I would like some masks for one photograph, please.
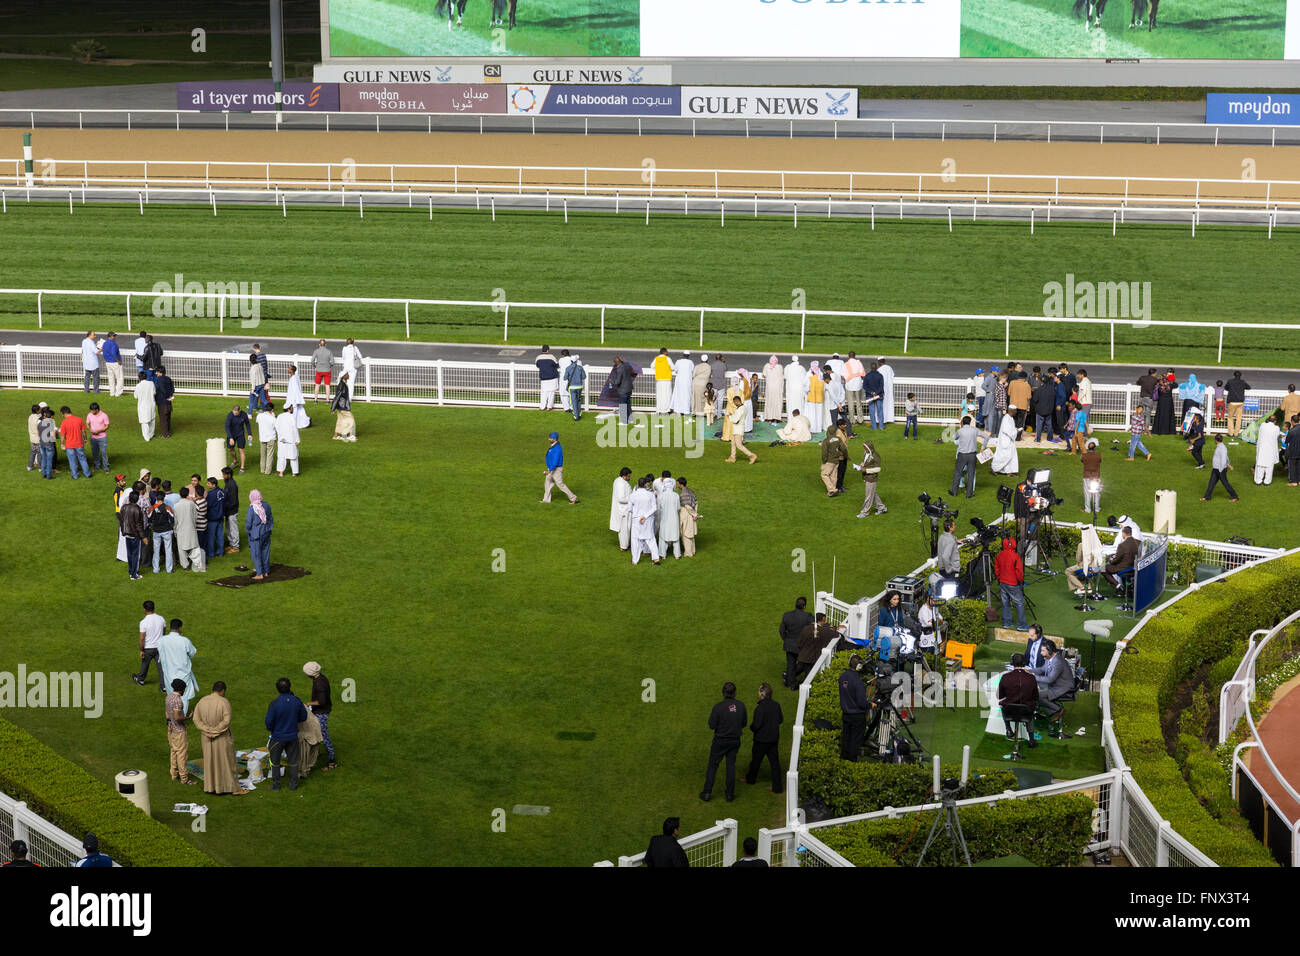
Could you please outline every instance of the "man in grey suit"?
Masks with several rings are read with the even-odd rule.
[[[959,489],[959,480],[965,470],[966,498],[972,498],[974,493],[978,446],[980,441],[979,434],[969,415],[964,417],[954,439],[957,445],[956,460],[950,496],[956,497]]]
[[[1047,641],[1042,645],[1043,664],[1029,671],[1035,676],[1039,689],[1039,702],[1049,719],[1056,718],[1064,708],[1056,701],[1074,688],[1074,676],[1072,670],[1063,653],[1058,650],[1053,642]]]

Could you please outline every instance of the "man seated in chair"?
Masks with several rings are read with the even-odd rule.
[[[1126,525],[1121,532],[1121,538],[1113,558],[1105,565],[1105,577],[1117,590],[1120,586],[1118,574],[1132,571],[1140,549],[1138,542],[1133,538],[1131,528]]]
[[[1027,641],[1021,664],[1012,666],[1025,666],[1032,669],[1042,666],[1046,661],[1045,647],[1054,643],[1054,642],[1046,638],[1041,625],[1036,623],[1029,626],[1030,636]]]
[[[1063,707],[1057,700],[1074,690],[1075,684],[1073,672],[1063,653],[1058,650],[1053,642],[1048,641],[1044,643],[1043,652],[1045,656],[1043,665],[1029,671],[1036,679],[1038,690],[1038,701],[1048,719],[1053,719],[1062,713]]]
[[[1039,699],[1039,686],[1032,673],[1025,667],[1026,661],[1023,654],[1017,653],[1011,656],[1012,669],[1004,674],[998,684],[999,703],[1003,710],[1003,716],[1007,739],[1014,739],[1016,735],[1010,718],[1017,714],[1007,715],[1007,707],[1011,706],[1027,718],[1032,718],[1033,711]],[[1036,746],[1031,725],[1028,744],[1031,748]]]

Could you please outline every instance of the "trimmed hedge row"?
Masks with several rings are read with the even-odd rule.
[[[837,817],[879,810],[887,806],[901,807],[925,803],[932,783],[932,767],[928,765],[907,765],[844,761],[840,757],[840,734],[838,730],[816,730],[813,720],[826,719],[838,727],[841,721],[839,705],[838,678],[847,665],[851,652],[847,651],[835,655],[830,666],[813,681],[805,714],[805,731],[800,744],[798,771],[800,794],[819,797]],[[1012,771],[999,769],[973,772],[963,797],[989,796],[1017,787],[1017,779]],[[960,776],[960,767],[944,766],[942,776]]]
[[[1270,853],[1247,832],[1219,822],[1195,797],[1177,761],[1167,753],[1160,716],[1171,705],[1177,686],[1203,666],[1223,659],[1253,630],[1271,627],[1300,605],[1300,555],[1292,555],[1260,564],[1222,581],[1209,583],[1150,620],[1131,645],[1138,653],[1123,655],[1116,668],[1110,691],[1115,737],[1134,777],[1156,809],[1184,837],[1221,866],[1274,866]],[[1207,771],[1200,765],[1188,769],[1199,777]]]
[[[7,720],[0,719],[0,790],[28,804],[29,809],[75,837],[92,830],[99,838],[101,850],[123,866],[216,866],[216,861],[140,810],[114,790]]]
[[[1018,854],[1040,867],[1077,866],[1091,839],[1094,802],[1085,794],[1066,794],[1004,801],[994,804],[960,808],[959,813],[962,829],[973,863]],[[866,821],[834,829],[827,828],[814,831],[817,837],[857,866],[915,866],[936,813],[922,813],[918,818]],[[941,826],[926,858],[926,865],[936,866],[951,865],[951,844]]]

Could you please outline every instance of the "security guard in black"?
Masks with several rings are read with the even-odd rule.
[[[863,743],[870,704],[859,670],[861,666],[861,658],[856,654],[851,657],[849,667],[840,675],[839,686],[842,720],[841,743],[841,758],[850,761],[857,759]]]
[[[735,766],[741,740],[741,735],[747,723],[748,716],[745,704],[735,698],[736,689],[734,683],[728,681],[723,688],[723,699],[713,707],[707,724],[714,732],[709,758],[704,788],[699,797],[705,801],[710,800],[718,765],[726,758],[726,799],[733,800],[735,791]]]

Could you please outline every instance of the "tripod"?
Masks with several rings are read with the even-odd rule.
[[[880,748],[879,732],[883,720],[887,732],[890,737],[894,736],[894,728],[901,729],[913,746],[913,754],[919,756],[925,749],[910,729],[895,705],[891,695],[878,690],[873,703],[874,713],[866,734],[869,741],[873,733],[877,735],[877,744],[874,749],[878,759],[884,756]]]
[[[946,834],[950,842],[953,866],[959,865],[958,850],[959,846],[967,867],[972,864],[956,807],[956,797],[958,790],[944,787],[941,792],[941,810],[937,815],[916,864],[919,868],[923,864],[926,856],[937,835],[941,820]]]
[[[1042,550],[1043,560],[1042,574],[1059,574],[1051,568],[1051,558],[1054,550],[1068,565],[1068,556],[1059,530],[1056,525],[1051,508],[1047,508],[1030,527],[1029,539]]]

